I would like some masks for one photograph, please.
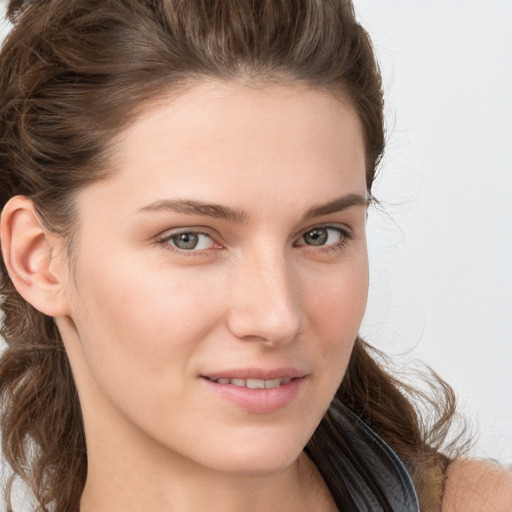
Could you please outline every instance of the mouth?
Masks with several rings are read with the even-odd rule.
[[[230,385],[252,389],[270,389],[279,387],[285,385],[289,383],[293,380],[292,377],[286,377],[264,380],[266,379],[246,378],[234,378],[230,379],[226,378],[211,379],[207,377],[205,377],[209,380],[218,384],[225,385]]]
[[[273,370],[251,369],[245,369],[226,371],[220,373],[201,376],[203,381],[211,391],[222,399],[248,412],[258,414],[268,414],[285,408],[293,403],[303,388],[307,374],[294,368],[282,368]]]

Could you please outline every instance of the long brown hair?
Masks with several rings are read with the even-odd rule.
[[[10,0],[7,11],[14,25],[0,53],[0,209],[14,194],[30,197],[47,228],[67,238],[72,252],[75,223],[73,193],[104,176],[109,157],[109,141],[134,119],[141,107],[160,94],[179,93],[204,78],[253,83],[299,83],[328,91],[349,101],[359,116],[365,137],[367,187],[370,192],[385,141],[381,79],[369,37],[356,20],[351,1],[344,0]],[[4,494],[11,511],[12,482],[16,475],[29,485],[42,511],[77,511],[87,472],[87,453],[79,401],[61,338],[53,320],[36,310],[17,293],[2,262],[0,297],[4,318],[1,332],[7,345],[0,362],[2,453],[14,472]],[[415,391],[382,369],[382,359],[363,340],[358,339],[336,400],[348,406],[387,441],[401,457],[412,475],[423,511],[438,510],[442,483],[442,467],[446,459],[439,453],[454,413],[455,402],[451,389],[433,375],[433,398]],[[335,422],[327,414],[306,449],[326,475],[330,468],[322,466],[321,451],[339,436]],[[428,402],[438,421],[425,425],[416,408],[420,400]]]

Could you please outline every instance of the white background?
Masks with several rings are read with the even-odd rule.
[[[512,45],[512,0],[355,0],[357,14],[372,36],[383,72],[387,103],[388,148],[374,192],[382,202],[385,213],[370,211],[369,230],[371,257],[371,279],[370,302],[362,333],[370,342],[401,360],[422,359],[454,386],[460,398],[463,413],[474,423],[479,439],[474,454],[512,464]],[[7,25],[0,25],[0,32],[5,34]]]
[[[370,213],[371,283],[370,303],[362,333],[377,346],[390,353],[421,359],[430,365],[457,390],[464,414],[472,421],[478,433],[476,454],[512,463],[512,199],[512,0],[355,0],[357,13],[372,36],[382,68],[387,99],[388,149],[374,193],[383,202],[386,214]]]

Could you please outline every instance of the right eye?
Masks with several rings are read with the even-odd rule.
[[[160,241],[163,244],[169,245],[173,248],[183,251],[187,251],[189,252],[210,249],[216,245],[213,239],[208,234],[195,231],[180,231],[182,232],[168,235]]]

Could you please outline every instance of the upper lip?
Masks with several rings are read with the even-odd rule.
[[[203,374],[201,376],[211,380],[226,379],[251,379],[272,380],[280,378],[290,378],[290,379],[303,377],[308,373],[293,367],[270,368],[238,368]]]

